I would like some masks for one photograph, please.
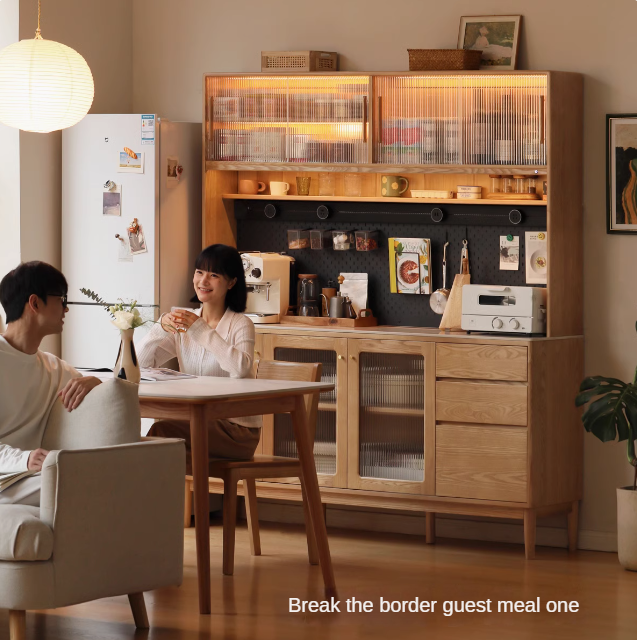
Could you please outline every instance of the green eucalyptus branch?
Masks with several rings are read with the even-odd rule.
[[[115,317],[109,306],[98,294],[93,291],[89,289],[84,288],[80,288],[81,293],[94,301],[105,309],[113,319]]]

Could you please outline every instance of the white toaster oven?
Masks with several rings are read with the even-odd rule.
[[[463,330],[470,331],[525,334],[546,334],[546,289],[538,287],[514,286],[503,286],[468,284],[462,288],[462,315],[461,326]]]

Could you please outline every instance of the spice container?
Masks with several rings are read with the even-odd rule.
[[[310,232],[310,248],[313,250],[320,250],[324,249],[331,248],[332,244],[332,232],[328,230],[312,229]]]
[[[288,249],[306,249],[310,247],[310,234],[309,230],[288,230],[287,234],[288,236]]]
[[[502,193],[502,176],[498,175],[491,175],[491,189],[490,193],[494,194],[495,193]]]
[[[504,177],[502,181],[502,192],[505,193],[512,193],[514,192],[514,188],[513,179],[510,177]]]
[[[527,193],[532,194],[536,194],[537,181],[535,177],[528,177],[527,180]]]
[[[349,250],[354,242],[354,234],[348,231],[335,230],[332,231],[333,249],[336,250]]]
[[[377,231],[355,231],[355,242],[357,251],[370,251],[378,249],[379,243],[379,235]]]

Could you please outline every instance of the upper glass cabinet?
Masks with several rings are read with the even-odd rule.
[[[463,165],[546,165],[545,142],[545,108],[547,75],[484,74],[446,75],[380,75],[374,77],[375,121],[375,140],[374,161],[382,164]]]
[[[368,76],[322,75],[301,75],[207,76],[206,81],[206,159],[214,161],[267,163],[324,164],[363,164],[369,162],[368,132],[368,111],[370,80]]]

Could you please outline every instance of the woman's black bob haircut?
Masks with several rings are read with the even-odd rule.
[[[243,267],[240,255],[234,247],[222,244],[215,244],[206,248],[200,253],[195,262],[195,269],[226,276],[229,280],[236,279],[236,284],[227,292],[225,301],[226,307],[237,313],[242,313],[246,310],[247,296],[247,291]],[[200,302],[196,294],[190,302]]]

